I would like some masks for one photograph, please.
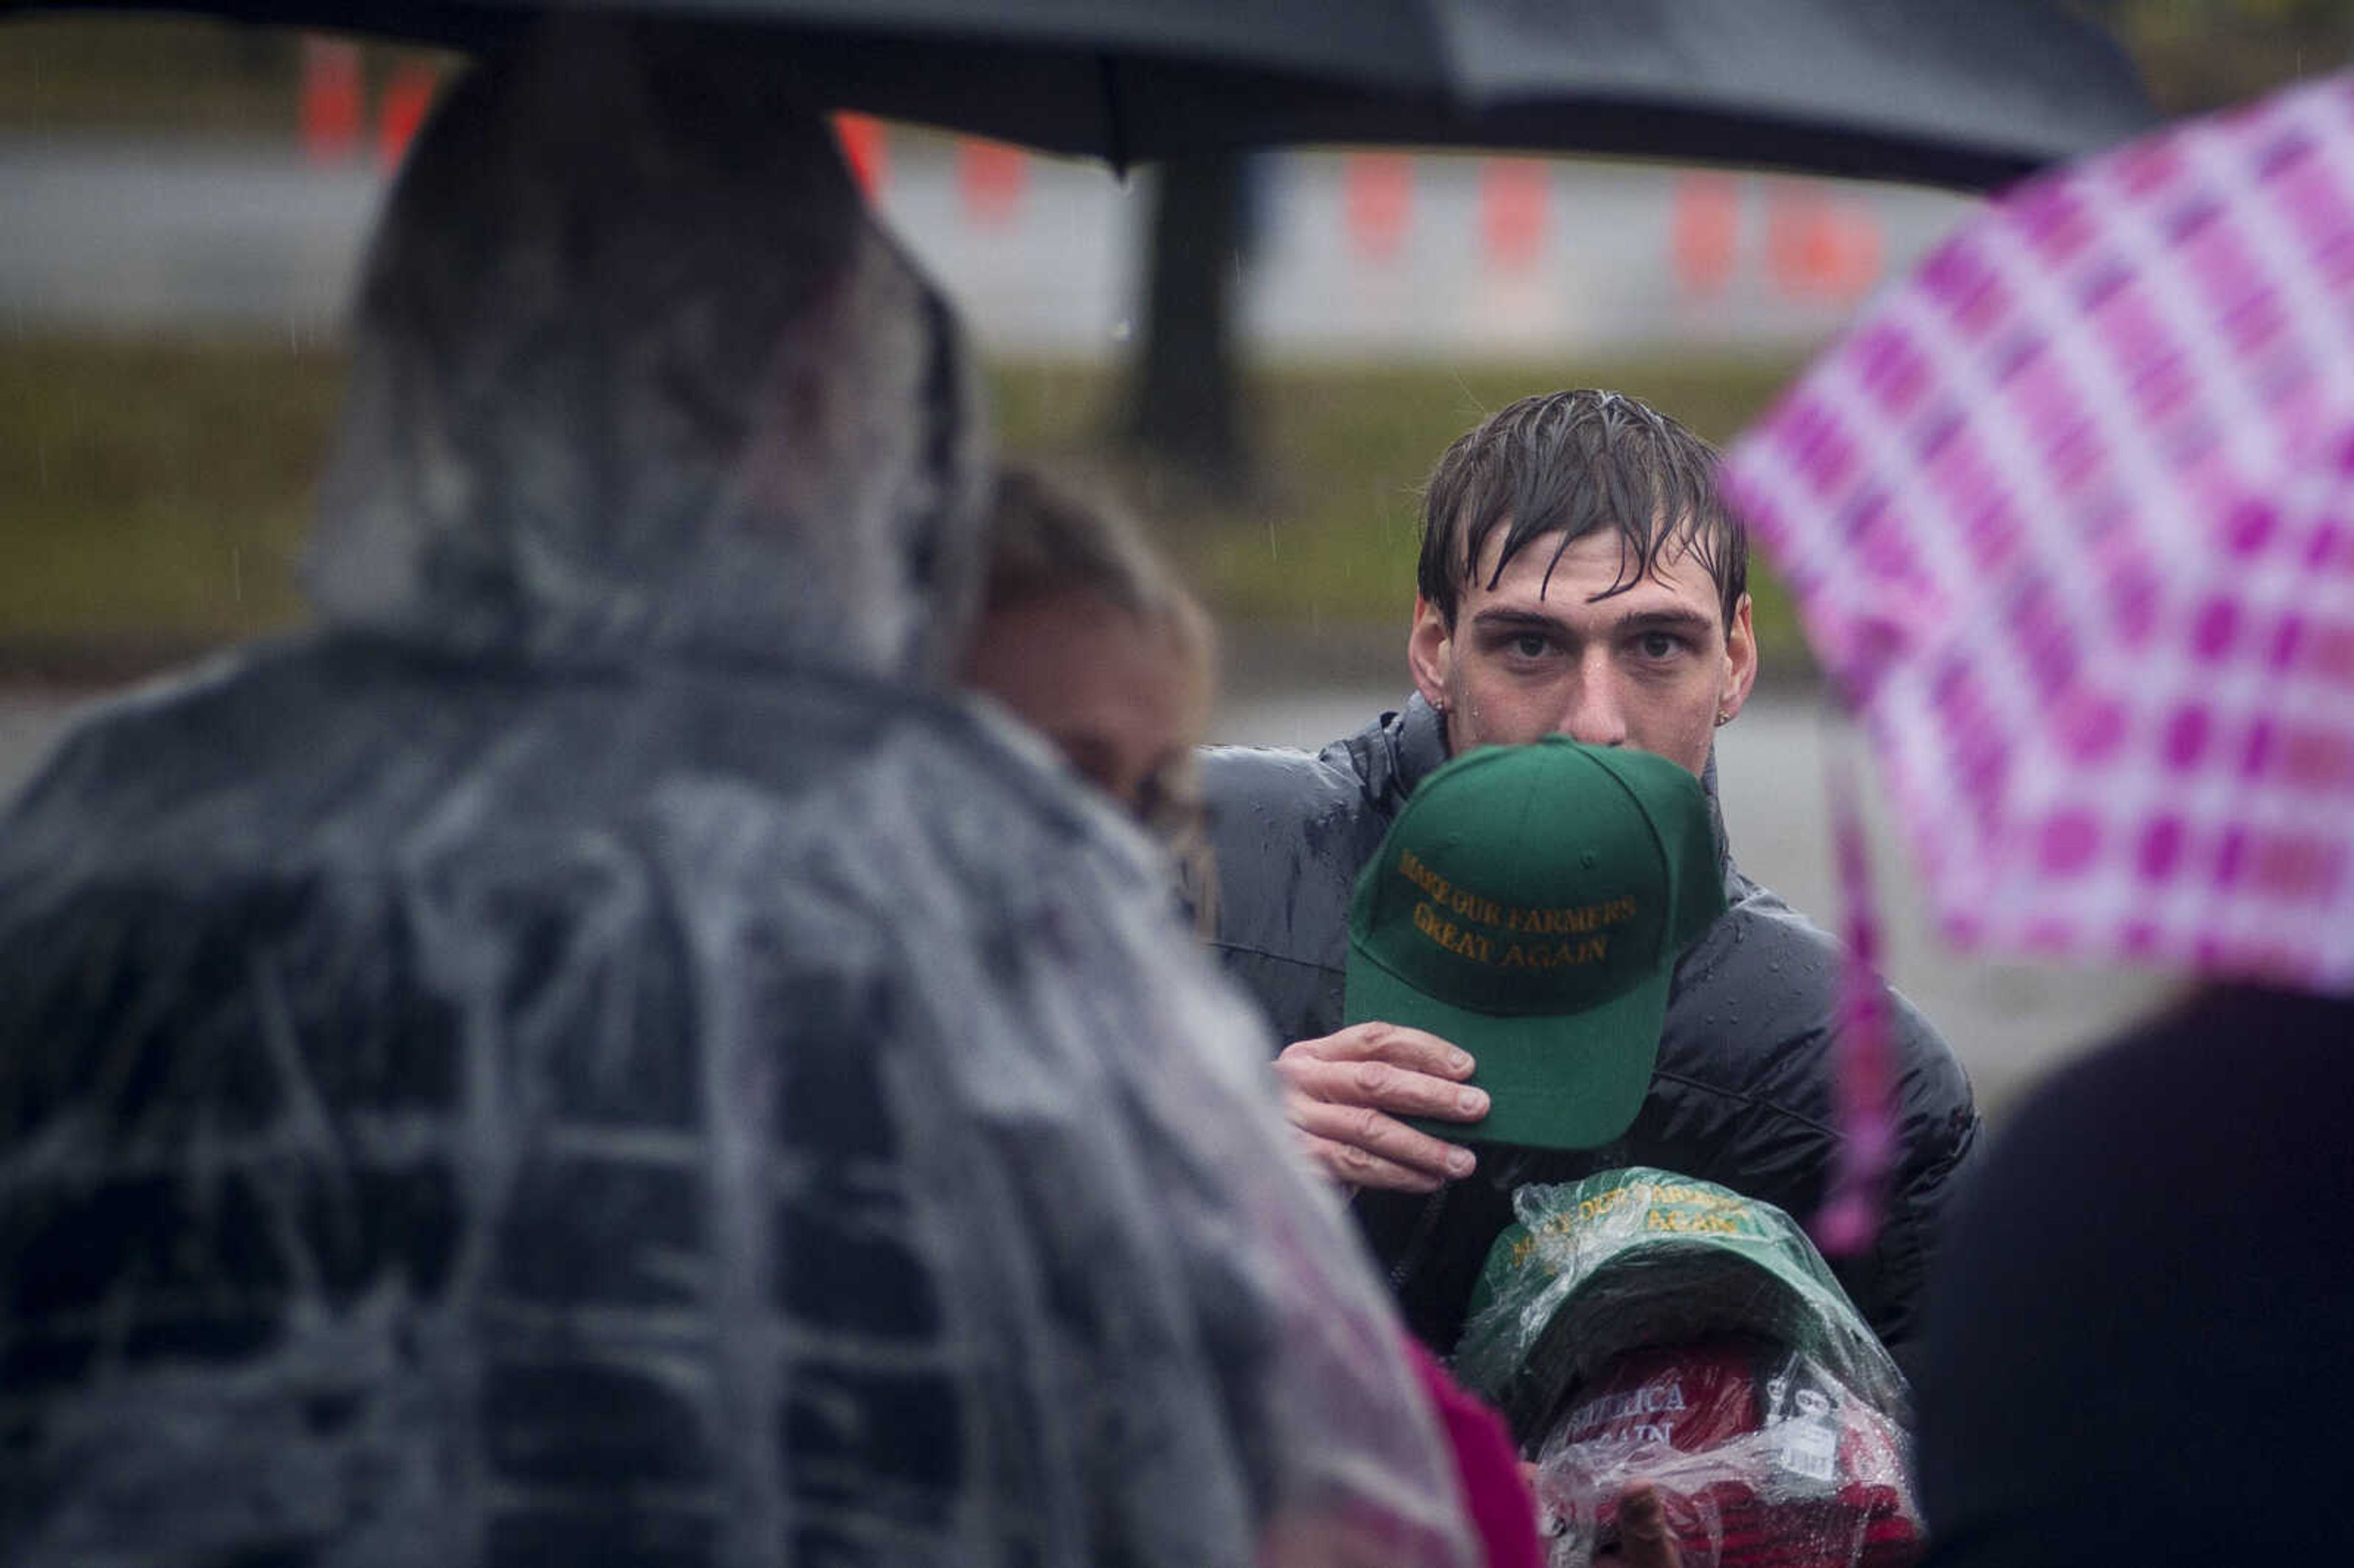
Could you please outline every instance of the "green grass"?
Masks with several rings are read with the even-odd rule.
[[[178,647],[223,641],[289,625],[302,613],[292,573],[343,380],[340,352],[246,342],[195,344],[12,337],[0,341],[0,634],[21,645],[137,643]]]
[[[188,343],[5,335],[0,349],[0,642],[30,648],[194,647],[286,627],[303,615],[294,574],[342,387],[340,351],[243,340]],[[992,406],[1005,449],[1090,474],[1128,499],[1223,619],[1265,624],[1402,626],[1410,605],[1421,481],[1443,446],[1486,413],[1525,393],[1584,382],[1614,386],[1657,401],[1715,439],[1738,430],[1788,375],[1786,362],[1562,364],[1458,369],[1397,366],[1265,371],[1252,385],[1253,425],[1264,477],[1249,503],[1204,502],[1143,464],[1117,458],[1105,442],[1119,382],[1108,369],[1046,365],[1001,365],[991,375]],[[1786,602],[1769,582],[1758,584],[1760,639],[1786,669],[1797,645]]]

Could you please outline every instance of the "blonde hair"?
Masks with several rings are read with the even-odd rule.
[[[1148,633],[1160,637],[1208,692],[1214,683],[1215,639],[1214,624],[1200,603],[1124,512],[1086,495],[1030,464],[1011,461],[1000,467],[990,511],[983,616],[1069,595],[1093,595],[1135,620]],[[1180,868],[1182,888],[1205,937],[1215,926],[1215,871],[1201,818],[1198,782],[1190,762],[1170,784],[1164,810],[1147,812],[1146,822],[1167,843]]]
[[[1182,657],[1195,664],[1206,682],[1213,673],[1215,637],[1207,613],[1124,513],[1075,490],[1030,464],[1010,462],[1000,466],[989,517],[984,613],[1074,593],[1092,593],[1171,639]]]

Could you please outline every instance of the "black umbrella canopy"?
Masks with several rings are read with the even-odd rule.
[[[579,7],[715,20],[781,40],[780,89],[821,107],[857,110],[1125,164],[1226,146],[1304,143],[1450,144],[1720,162],[1982,189],[2138,133],[2156,119],[2128,61],[2099,27],[2041,0],[625,0]],[[472,48],[493,46],[562,0],[166,0],[165,7],[256,21],[337,28]]]

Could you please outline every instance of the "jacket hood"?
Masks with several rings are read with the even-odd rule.
[[[461,82],[413,151],[372,246],[357,303],[352,381],[307,576],[326,621],[460,649],[609,659],[670,650],[819,660],[885,675],[935,674],[963,633],[977,590],[981,463],[972,380],[949,308],[871,220],[822,122],[776,101],[757,46],[672,29],[579,22],[550,26]]]

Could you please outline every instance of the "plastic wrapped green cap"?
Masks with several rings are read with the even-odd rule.
[[[1458,1379],[1501,1407],[1523,1441],[1540,1436],[1570,1394],[1619,1355],[1645,1346],[1681,1344],[1728,1332],[1751,1334],[1806,1352],[1879,1408],[1902,1420],[1909,1402],[1902,1375],[1801,1228],[1783,1211],[1711,1182],[1647,1167],[1598,1173],[1575,1184],[1525,1186],[1513,1197],[1518,1222],[1503,1231],[1490,1252],[1453,1363]]]

